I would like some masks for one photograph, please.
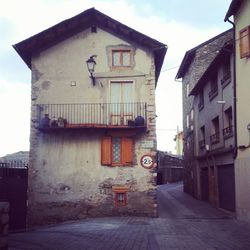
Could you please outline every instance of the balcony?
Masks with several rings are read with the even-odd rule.
[[[214,134],[213,133],[210,137],[210,141],[212,145],[213,144],[219,143],[220,139],[220,133],[218,132]]]
[[[201,149],[205,149],[205,139],[201,140],[199,142],[199,148]]]
[[[89,103],[85,104],[36,104],[36,114],[38,125],[38,129],[43,130],[73,129],[88,128],[145,128],[147,119],[146,115],[147,111],[147,107],[146,103]]]
[[[223,129],[223,135],[224,139],[225,139],[229,138],[233,136],[233,126],[229,126]]]

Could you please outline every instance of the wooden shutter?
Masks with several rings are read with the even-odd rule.
[[[111,146],[111,137],[106,136],[108,137],[104,137],[102,138],[101,147],[101,164],[104,165],[111,165],[112,160],[111,159],[112,156],[111,151],[112,147]]]
[[[247,27],[239,31],[239,37],[240,53],[240,58],[244,58],[245,57],[250,56],[250,26]]]
[[[133,161],[133,142],[132,138],[127,138],[123,137],[121,143],[122,143],[121,148],[121,155],[122,165],[129,166],[127,165],[132,165]]]

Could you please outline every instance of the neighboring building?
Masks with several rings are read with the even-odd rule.
[[[183,131],[181,131],[177,133],[174,139],[174,140],[176,143],[175,150],[176,148],[176,155],[182,156],[183,154]]]
[[[25,151],[18,151],[20,152],[12,153],[0,158],[0,202],[9,202],[9,221],[8,226],[9,230],[17,230],[24,229],[26,226],[27,202],[27,197],[28,175],[28,168],[29,152]]]
[[[93,8],[87,10],[76,16],[66,20],[15,45],[15,49],[32,71],[32,97],[31,136],[29,172],[28,209],[28,221],[29,225],[52,223],[64,220],[82,218],[88,216],[95,216],[127,214],[152,216],[156,216],[156,177],[154,160],[156,153],[155,111],[155,89],[166,52],[167,46],[124,25]],[[86,62],[96,66],[95,70],[87,69]]]
[[[0,157],[0,162],[12,162],[14,161],[19,162],[23,162],[28,163],[29,159],[29,151],[20,151],[15,153],[4,155],[6,156]]]
[[[173,155],[167,152],[159,151],[157,153],[157,184],[159,185],[164,184],[181,181],[183,180],[183,160],[181,156],[177,155]]]
[[[231,3],[227,13],[225,17],[225,21],[228,21],[231,16],[234,15],[235,39],[235,56],[236,78],[236,111],[237,147],[238,145],[237,155],[235,163],[236,200],[236,211],[238,219],[250,220],[250,198],[249,194],[250,186],[250,115],[248,108],[250,105],[250,96],[249,92],[250,80],[250,0],[233,0]]]
[[[235,148],[234,129],[233,80],[233,31],[229,30],[221,34],[188,51],[183,60],[177,74],[177,78],[182,78],[183,84],[183,105],[184,153],[184,190],[199,199],[206,200],[218,207],[232,211],[235,211],[234,163],[234,150]]]

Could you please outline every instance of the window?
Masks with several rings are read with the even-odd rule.
[[[231,137],[233,134],[233,128],[232,123],[233,125],[232,121],[233,123],[232,116],[232,107],[228,108],[228,109],[224,111],[224,124],[223,135],[225,139]]]
[[[130,67],[131,65],[131,51],[129,50],[112,50],[112,66],[115,67]]]
[[[204,90],[202,89],[199,93],[199,104],[198,105],[199,111],[203,109],[204,107]]]
[[[124,186],[112,186],[112,190],[114,194],[114,204],[116,207],[123,206],[127,205],[127,197],[128,187]]]
[[[239,38],[240,54],[240,58],[249,57],[250,55],[250,26],[247,27],[239,31]]]
[[[107,136],[102,138],[101,149],[101,163],[102,165],[115,166],[132,166],[133,162],[133,139],[128,137],[117,136],[111,137],[112,136]]]
[[[189,120],[189,114],[187,114],[186,117],[186,128],[189,128],[190,125]]]
[[[193,107],[190,113],[190,119],[193,123],[194,117],[194,110]]]
[[[200,129],[200,136],[199,145],[200,149],[204,149],[205,147],[205,126],[202,126]]]
[[[214,144],[218,143],[220,139],[220,135],[219,130],[220,132],[219,125],[219,118],[218,116],[212,120],[212,125],[211,134],[210,138],[211,144]]]
[[[209,98],[210,102],[218,93],[218,89],[217,78],[217,72],[213,72],[215,73],[211,76],[210,83],[210,89],[211,89],[209,93]]]
[[[230,66],[231,68],[230,61],[230,56],[229,54],[223,58],[224,60],[223,59],[222,70],[222,74],[221,83],[222,87],[223,87],[227,86],[230,82],[231,80],[231,70]]]
[[[110,109],[111,113],[111,117],[110,117],[112,126],[113,125],[127,125],[129,120],[132,120],[135,114],[135,110],[133,110],[133,106],[130,104],[135,102],[134,99],[134,82],[132,81],[111,81],[110,84],[110,97],[111,107]]]
[[[190,96],[189,95],[190,90],[189,87],[189,82],[186,86],[186,97]]]

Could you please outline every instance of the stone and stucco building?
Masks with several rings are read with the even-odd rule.
[[[234,36],[235,42],[235,62],[236,82],[235,86],[236,98],[236,122],[237,140],[236,142],[237,148],[235,164],[235,173],[236,195],[236,208],[237,218],[250,221],[250,198],[249,194],[250,186],[250,137],[250,116],[249,112],[250,100],[249,90],[250,82],[250,0],[233,0],[230,5],[225,17],[225,21],[228,21],[232,23],[235,30]],[[233,15],[233,23],[229,18]]]
[[[157,207],[155,194],[156,186],[156,174],[154,168],[154,160],[156,152],[155,113],[155,89],[166,51],[165,45],[126,26],[92,8],[81,13],[33,36],[13,46],[32,72],[30,159],[29,169],[28,210],[28,221],[29,225],[52,223],[65,220],[94,216],[129,214],[155,216]],[[91,79],[85,62],[89,59],[96,61],[95,69]]]
[[[235,211],[234,161],[235,149],[234,107],[234,93],[233,89],[234,85],[233,56],[233,30],[228,30],[190,50],[186,52],[176,77],[182,78],[183,90],[183,118],[184,142],[184,190],[199,199],[206,200],[218,207],[232,211]]]

